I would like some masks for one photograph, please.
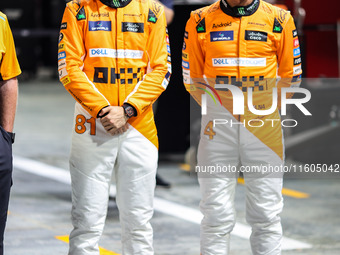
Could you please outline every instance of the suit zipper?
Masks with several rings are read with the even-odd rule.
[[[115,17],[115,24],[116,28],[115,35],[115,48],[116,52],[115,61],[115,72],[117,84],[118,96],[118,105],[120,105],[119,89],[120,85],[120,79],[117,77],[120,72],[119,73],[118,62],[118,38],[117,40],[118,34],[118,28],[119,30],[118,23],[118,12],[119,8],[116,8]]]
[[[238,58],[240,58],[240,51],[241,35],[241,29],[242,21],[242,17],[240,17],[240,22],[238,34]],[[240,76],[240,66],[236,67],[238,68],[238,76],[239,78]],[[238,115],[238,121],[240,121],[241,117],[242,116]],[[240,78],[236,79],[238,80]]]

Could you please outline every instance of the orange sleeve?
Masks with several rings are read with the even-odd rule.
[[[83,61],[86,53],[84,45],[83,30],[86,20],[77,20],[76,16],[77,14],[73,8],[71,3],[69,3],[66,8],[63,17],[60,31],[58,49],[58,66],[59,78],[60,80],[68,91],[92,116],[96,118],[101,109],[106,106],[110,105],[109,101],[98,90],[82,70],[84,64]]]
[[[143,80],[138,83],[133,91],[128,96],[125,101],[135,107],[137,111],[137,116],[142,114],[159,96],[167,87],[171,73],[171,67],[170,63],[167,63],[168,53],[166,39],[166,21],[163,7],[159,6],[160,10],[156,22],[147,22],[150,26],[150,32],[147,44],[147,53],[149,57],[149,68],[151,71],[144,76]],[[153,4],[160,5],[155,3]]]
[[[199,104],[201,100],[201,94],[204,93],[203,90],[197,89],[200,87],[204,87],[197,82],[204,82],[204,68],[205,58],[198,36],[199,35],[197,32],[196,27],[199,21],[195,22],[195,14],[191,12],[191,17],[187,22],[184,36],[184,40],[182,52],[182,63],[183,81],[185,86],[187,90]]]
[[[282,87],[299,86],[301,81],[302,68],[301,67],[301,61],[300,46],[296,28],[294,22],[293,18],[289,13],[287,19],[285,26],[283,28],[281,39],[278,45],[277,55],[278,59],[278,74],[281,78],[278,84],[279,92]]]
[[[0,29],[1,27],[0,33],[0,37],[2,41],[0,44],[1,44],[0,51],[1,56],[0,57],[0,80],[8,80],[12,78],[16,77],[21,74],[21,70],[17,59],[14,42],[11,30],[7,19],[5,15],[1,15],[0,18]]]

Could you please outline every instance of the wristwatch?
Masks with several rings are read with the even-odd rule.
[[[125,103],[124,103],[122,107],[124,108],[125,115],[129,118],[133,117],[137,115],[136,112],[135,108],[129,104]]]

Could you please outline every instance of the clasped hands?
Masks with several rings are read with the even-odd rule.
[[[114,135],[121,134],[127,131],[128,127],[127,119],[128,120],[129,119],[125,114],[124,108],[120,106],[110,106],[103,108],[99,113],[100,120],[105,130],[113,136]]]

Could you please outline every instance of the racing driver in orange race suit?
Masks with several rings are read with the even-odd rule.
[[[274,255],[281,254],[282,229],[279,215],[283,207],[282,189],[284,154],[283,136],[279,112],[281,89],[285,87],[299,86],[302,72],[299,41],[293,19],[289,12],[269,4],[261,0],[220,0],[211,5],[192,12],[186,26],[182,56],[183,76],[185,86],[198,103],[202,105],[201,136],[197,155],[198,163],[196,167],[202,196],[200,207],[204,217],[201,223],[201,255],[229,255],[229,236],[235,224],[234,198],[238,172],[243,170],[246,188],[246,220],[251,226],[252,232],[250,238],[252,252],[256,255]],[[233,104],[241,98],[245,98],[242,105]],[[240,113],[234,110],[237,106],[241,109]],[[225,85],[233,85],[227,89]]]
[[[115,175],[117,190],[116,200],[119,211],[121,230],[122,254],[129,255],[136,254],[153,255],[153,232],[150,222],[153,212],[153,201],[158,154],[158,143],[152,108],[152,104],[167,87],[171,72],[170,53],[166,31],[166,23],[163,6],[151,0],[75,0],[67,4],[61,24],[58,49],[58,68],[60,81],[76,100],[70,162],[70,168],[72,183],[72,219],[73,229],[70,235],[69,255],[99,255],[98,242],[102,234],[107,213],[111,175]]]

